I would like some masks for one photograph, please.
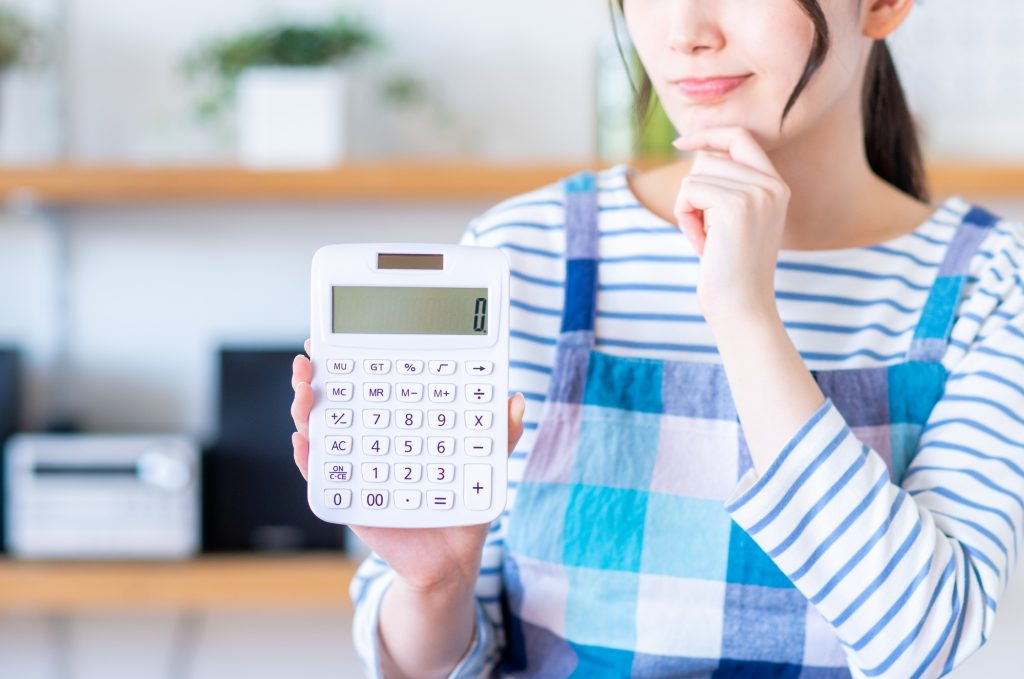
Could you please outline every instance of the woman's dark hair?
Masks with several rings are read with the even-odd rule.
[[[921,151],[915,126],[890,52],[884,40],[875,40],[869,56],[861,99],[861,109],[864,128],[866,157],[873,172],[886,181],[908,194],[924,202],[929,200]],[[815,28],[815,36],[804,72],[784,108],[780,126],[813,75],[824,61],[830,45],[830,31],[824,14],[817,0],[795,0],[811,20]],[[639,89],[634,86],[636,97],[634,114],[639,130],[645,129],[654,110],[652,103],[653,88],[647,73],[642,73]],[[629,71],[616,28],[615,5],[622,13],[624,0],[609,0],[613,31],[628,75]]]

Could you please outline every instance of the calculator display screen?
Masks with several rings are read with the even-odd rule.
[[[488,326],[488,288],[412,287],[333,286],[332,328],[334,333],[469,335],[486,335]]]

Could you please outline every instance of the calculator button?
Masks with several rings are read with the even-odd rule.
[[[389,469],[387,463],[362,463],[362,477],[364,481],[374,483],[383,482],[388,479]]]
[[[331,382],[325,383],[325,393],[329,401],[349,401],[352,397],[353,383]]]
[[[466,411],[466,428],[476,430],[483,430],[491,428],[493,418],[493,414],[489,411]]]
[[[327,359],[326,363],[328,371],[337,374],[346,374],[351,372],[354,366],[354,361],[350,359]]]
[[[347,428],[351,426],[352,422],[352,410],[348,409],[327,409],[326,414],[327,426],[330,428]]]
[[[468,374],[475,375],[490,375],[493,369],[493,363],[489,361],[465,361],[465,370]]]
[[[450,402],[454,401],[456,394],[456,386],[453,384],[430,384],[428,387],[429,399],[433,402]]]
[[[488,384],[469,384],[466,388],[466,399],[471,402],[481,403],[490,402],[493,395],[493,386]]]
[[[377,402],[386,401],[390,396],[390,384],[386,383],[365,383],[363,396],[366,401]]]
[[[363,489],[361,492],[362,503],[365,508],[370,509],[381,509],[387,507],[388,504],[389,494],[387,490],[379,489]]]
[[[350,489],[325,489],[325,503],[328,508],[336,508],[341,509],[348,508],[351,504],[352,493]]]
[[[395,475],[395,480],[402,483],[416,483],[420,481],[422,474],[422,465],[415,463],[401,463],[394,465]]]
[[[428,454],[435,456],[450,456],[454,454],[455,446],[455,439],[451,437],[428,437]]]
[[[450,375],[454,374],[457,362],[449,360],[441,361],[436,360],[429,362],[429,369],[431,374],[444,376],[445,375]]]
[[[430,508],[442,510],[451,509],[454,505],[454,493],[451,491],[427,491],[427,503]]]
[[[427,466],[428,481],[435,483],[447,483],[452,481],[454,477],[454,465],[448,464],[431,464]]]
[[[400,509],[417,509],[421,506],[422,496],[421,491],[415,490],[396,490],[394,495],[395,499],[395,506]]]
[[[491,454],[493,441],[489,438],[479,437],[467,437],[464,444],[467,456],[487,456]]]
[[[423,413],[419,410],[398,410],[396,413],[396,423],[399,428],[408,429],[413,429],[420,428],[422,424]]]
[[[421,384],[409,383],[400,383],[395,386],[397,399],[404,402],[417,402],[421,400],[423,393],[423,387]]]
[[[410,375],[415,375],[422,374],[424,366],[423,361],[417,360],[403,360],[397,362],[397,371],[399,374]]]
[[[390,410],[363,410],[363,422],[365,427],[370,428],[386,428],[389,424],[390,414]]]
[[[421,454],[423,439],[419,437],[395,437],[396,453],[401,456],[415,456]]]
[[[325,464],[325,474],[329,480],[334,481],[346,482],[351,480],[351,473],[352,465],[348,462],[333,462]]]
[[[480,511],[489,509],[491,504],[491,466],[484,464],[467,464],[463,466],[464,488],[464,501],[467,509]]]
[[[386,437],[364,436],[361,441],[364,455],[386,455],[388,452],[390,439]]]
[[[438,410],[436,411],[429,411],[429,427],[432,429],[449,429],[454,426],[455,416],[455,412],[450,410]]]
[[[333,436],[325,437],[325,450],[328,454],[341,455],[346,455],[350,453],[352,449],[352,437],[348,435],[343,436]]]
[[[364,361],[364,371],[369,374],[378,375],[387,374],[391,368],[391,360],[387,359],[368,359]]]

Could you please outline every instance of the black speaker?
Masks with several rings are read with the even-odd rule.
[[[339,549],[345,547],[343,526],[323,522],[312,513],[306,498],[306,483],[294,464],[290,437],[295,428],[289,411],[292,400],[291,373],[292,360],[302,349],[224,347],[219,350],[219,435],[215,444],[203,454],[203,542],[205,551],[289,551]]]
[[[0,347],[0,453],[4,450],[4,446],[8,437],[16,431],[18,416],[19,378],[19,353],[17,349],[6,347]],[[5,507],[6,503],[5,494],[6,485],[4,456],[0,454],[0,552],[4,551],[5,539]]]

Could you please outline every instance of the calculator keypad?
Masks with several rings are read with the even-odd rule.
[[[484,381],[495,369],[491,361],[442,359],[425,361],[383,357],[358,360],[330,357],[325,364],[332,378],[324,383],[326,400],[350,406],[325,408],[327,431],[323,444],[327,456],[350,456],[355,445],[361,454],[352,462],[333,460],[325,464],[324,473],[328,482],[324,497],[327,508],[348,509],[356,500],[364,510],[386,509],[393,504],[399,510],[446,511],[458,505],[472,511],[491,510],[492,467],[485,460],[461,461],[492,456],[496,444],[489,433],[494,423],[494,385]],[[353,497],[353,475],[357,476],[358,498]],[[345,381],[336,380],[332,375],[345,375]]]

